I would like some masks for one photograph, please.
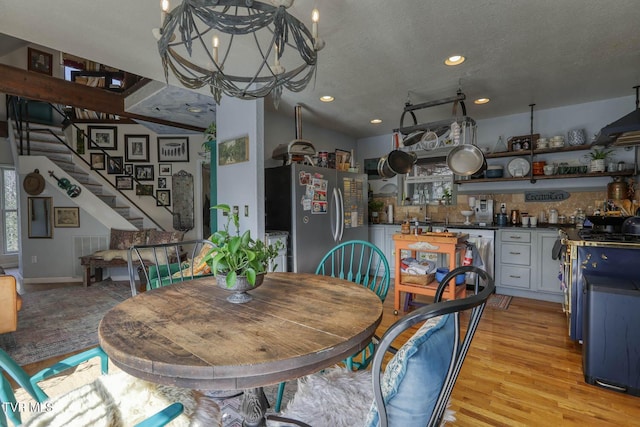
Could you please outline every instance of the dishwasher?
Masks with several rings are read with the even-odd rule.
[[[468,242],[474,244],[480,257],[482,262],[482,266],[477,263],[477,260],[473,259],[473,264],[482,268],[493,278],[495,278],[494,273],[495,230],[491,229],[477,228],[478,229],[466,228],[452,228],[446,227],[449,232],[463,233],[469,235]],[[467,273],[466,281],[467,285],[474,285],[475,281],[475,273]]]

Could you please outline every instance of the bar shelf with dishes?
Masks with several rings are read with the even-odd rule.
[[[561,163],[559,165],[547,164],[543,161],[536,161],[536,156],[546,154],[553,154],[577,151],[587,151],[592,148],[589,144],[565,145],[563,137],[541,138],[535,133],[532,139],[538,142],[534,145],[530,144],[530,138],[525,138],[525,144],[520,143],[520,137],[510,137],[506,152],[504,151],[484,154],[487,160],[501,158],[516,157],[508,163],[503,174],[500,166],[489,165],[483,177],[471,177],[471,179],[455,179],[455,184],[462,184],[488,182],[523,181],[529,181],[534,182],[538,180],[597,177],[609,176],[616,177],[632,176],[634,173],[633,168],[623,168],[619,170],[608,170],[604,172],[591,172],[588,165],[568,165]]]

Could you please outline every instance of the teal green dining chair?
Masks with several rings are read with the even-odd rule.
[[[38,384],[51,377],[76,367],[82,363],[95,358],[100,358],[100,368],[103,375],[108,375],[108,356],[99,346],[66,358],[47,368],[41,370],[32,376],[28,375],[24,369],[8,354],[0,348],[0,404],[3,410],[0,414],[0,427],[8,427],[7,419],[16,427],[22,425],[22,417],[19,409],[24,406],[25,402],[17,402],[11,385],[6,376],[7,375],[13,379],[17,385],[21,387],[39,404],[51,403],[50,398]],[[181,402],[175,402],[137,424],[136,427],[160,427],[165,425],[182,413],[184,408]],[[54,404],[42,406],[54,410]]]
[[[359,240],[350,240],[342,243],[334,247],[323,257],[318,266],[315,274],[329,276],[346,280],[359,284],[373,291],[380,299],[384,303],[390,284],[390,274],[388,261],[381,250],[370,242]],[[361,352],[346,359],[344,363],[350,371],[364,369],[371,363],[376,342],[372,341]],[[285,383],[280,383],[278,390],[276,404],[274,408],[275,412],[280,412]]]
[[[175,283],[191,280],[208,275],[208,266],[202,260],[206,254],[215,248],[212,242],[204,239],[156,244],[132,246],[128,252],[128,269],[131,289],[133,297],[137,294],[139,289],[149,290]]]

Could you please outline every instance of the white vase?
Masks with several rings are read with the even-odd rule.
[[[605,159],[595,159],[590,161],[590,172],[604,172],[605,170]]]

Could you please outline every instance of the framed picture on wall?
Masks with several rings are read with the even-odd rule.
[[[54,227],[69,228],[75,228],[80,227],[79,211],[79,207],[54,207]]]
[[[123,173],[126,175],[130,175],[131,177],[134,173],[134,169],[133,167],[134,165],[130,163],[125,163],[124,166]]]
[[[90,158],[91,168],[94,170],[105,170],[105,154],[101,153],[91,153]]]
[[[88,126],[89,142],[89,149],[96,149],[100,148],[104,150],[117,150],[117,126]]]
[[[28,47],[28,70],[40,73],[50,75],[51,77],[52,73],[53,55],[49,53]]]
[[[130,162],[149,162],[149,135],[125,135],[125,161]]]
[[[85,155],[85,136],[83,130],[79,129],[77,129],[76,134],[76,152],[81,155]]]
[[[189,141],[188,137],[157,137],[158,149],[158,162],[189,162]]]
[[[159,176],[171,176],[172,174],[172,165],[170,164],[159,164]]]
[[[124,175],[122,176],[117,176],[116,179],[116,188],[119,190],[133,190],[133,176]]]
[[[146,196],[150,196],[153,195],[153,186],[152,184],[146,185],[148,184],[140,184],[136,185],[136,195]]]
[[[248,161],[249,159],[249,139],[247,135],[242,137],[222,142],[218,145],[218,163],[220,166],[233,164]]]
[[[157,206],[171,206],[170,190],[156,190],[156,202]]]
[[[123,172],[123,158],[120,156],[107,156],[108,158],[107,169],[107,173],[110,174],[122,174]]]
[[[153,181],[155,177],[154,176],[154,165],[135,165],[135,178],[139,181]]]
[[[160,177],[159,176],[157,185],[158,189],[166,189],[167,187],[167,178],[165,177]]]

